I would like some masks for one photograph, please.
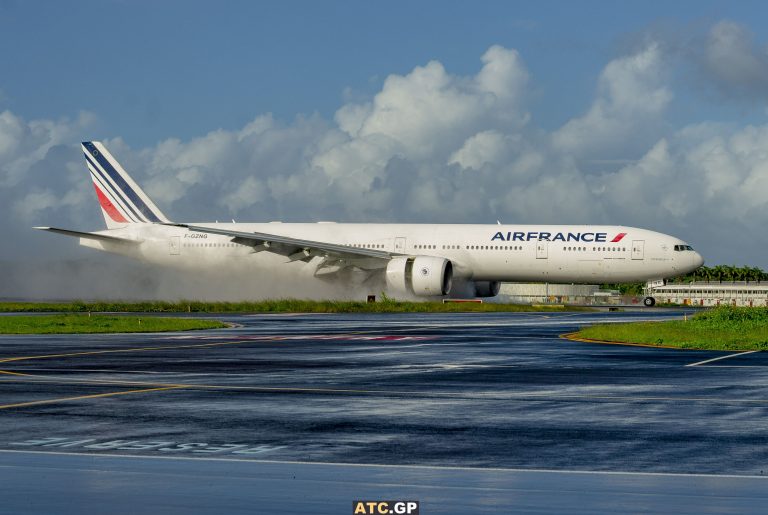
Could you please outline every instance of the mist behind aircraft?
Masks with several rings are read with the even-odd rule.
[[[323,299],[365,299],[365,294],[350,288],[343,288],[318,281],[311,283],[277,271],[255,271],[237,278],[231,274],[208,271],[186,272],[172,269],[155,267],[118,256],[96,256],[89,259],[33,260],[25,262],[5,261],[0,263],[0,299],[9,300],[67,301],[72,300],[112,300],[141,301],[145,300],[174,301],[180,300],[229,301],[261,300],[282,298]]]

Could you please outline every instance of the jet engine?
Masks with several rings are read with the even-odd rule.
[[[386,278],[387,290],[394,293],[409,294],[420,296],[437,296],[446,295],[450,292],[453,278],[453,266],[451,261],[440,257],[422,256],[414,257],[396,257],[389,262],[386,271]]]
[[[474,281],[475,289],[475,296],[480,298],[487,297],[494,297],[498,295],[500,290],[501,283],[498,281]]]

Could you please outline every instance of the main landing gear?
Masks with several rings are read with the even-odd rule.
[[[644,306],[648,307],[652,307],[655,305],[656,301],[654,297],[649,296],[644,298],[643,302]]]

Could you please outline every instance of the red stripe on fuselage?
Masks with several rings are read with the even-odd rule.
[[[627,233],[620,233],[610,242],[618,242],[622,240],[625,237]]]
[[[128,223],[128,222],[109,199],[107,198],[97,185],[98,184],[94,183],[94,187],[100,204],[102,208],[110,217],[113,221],[120,223]]]

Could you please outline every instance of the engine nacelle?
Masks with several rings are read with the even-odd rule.
[[[498,295],[500,290],[501,284],[499,281],[474,281],[475,289],[475,296],[480,298],[487,297],[494,297]]]
[[[396,293],[411,294],[419,296],[439,296],[448,294],[451,288],[453,276],[453,267],[451,262],[443,258],[427,256],[417,256],[415,257],[396,257],[389,262],[386,271],[386,282],[388,290]]]

